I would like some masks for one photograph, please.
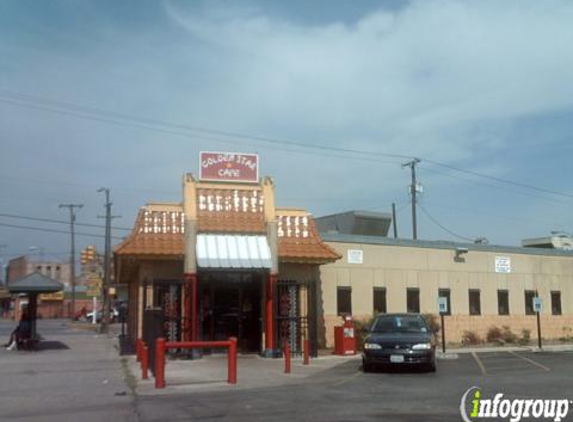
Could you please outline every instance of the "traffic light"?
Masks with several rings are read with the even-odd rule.
[[[82,265],[86,265],[88,261],[88,248],[81,250],[80,261]]]
[[[95,245],[91,245],[86,248],[87,254],[87,258],[88,262],[93,262],[95,258]]]

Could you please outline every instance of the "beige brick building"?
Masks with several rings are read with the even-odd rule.
[[[327,244],[343,256],[341,260],[321,266],[321,285],[326,345],[332,346],[333,327],[341,322],[339,314],[349,312],[356,318],[369,318],[378,311],[395,312],[416,312],[438,314],[438,295],[448,296],[451,314],[445,317],[448,341],[460,342],[464,331],[473,331],[484,339],[490,326],[509,326],[513,332],[519,335],[523,329],[530,329],[533,340],[537,337],[536,316],[533,310],[533,296],[538,292],[543,308],[541,314],[542,337],[554,339],[571,336],[573,325],[573,252],[563,250],[497,246],[431,241],[418,241],[338,234],[321,234]]]

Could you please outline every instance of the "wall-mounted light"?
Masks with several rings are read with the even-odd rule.
[[[469,248],[459,247],[455,249],[455,256],[454,260],[458,262],[463,261],[462,255],[466,254],[469,252]]]

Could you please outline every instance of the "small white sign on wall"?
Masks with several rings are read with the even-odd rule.
[[[533,300],[533,308],[534,312],[542,312],[542,301],[540,297],[533,297],[532,302]]]
[[[511,259],[510,257],[506,257],[496,256],[495,259],[495,272],[498,273],[511,273]]]
[[[349,249],[347,252],[347,262],[350,264],[363,264],[363,250]]]

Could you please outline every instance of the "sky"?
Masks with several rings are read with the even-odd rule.
[[[482,236],[492,244],[519,245],[522,239],[547,235],[554,230],[571,232],[573,93],[573,3],[567,0],[471,1],[454,0],[370,1],[230,1],[0,0],[0,246],[0,258],[4,261],[18,254],[43,254],[66,259],[70,235],[8,226],[19,226],[66,231],[66,225],[22,217],[67,221],[70,214],[58,205],[72,202],[85,205],[77,212],[77,223],[103,225],[104,197],[97,188],[110,188],[113,207],[114,243],[128,234],[139,207],[150,201],[181,201],[181,175],[198,171],[199,150],[255,152],[260,155],[261,174],[274,177],[278,205],[304,208],[319,216],[355,209],[389,212],[395,202],[399,237],[412,237],[409,197],[410,170],[401,165],[418,157],[417,175],[424,192],[419,196],[418,235],[420,239],[469,241]],[[103,227],[80,227],[76,243],[79,249],[89,244],[103,245]]]

